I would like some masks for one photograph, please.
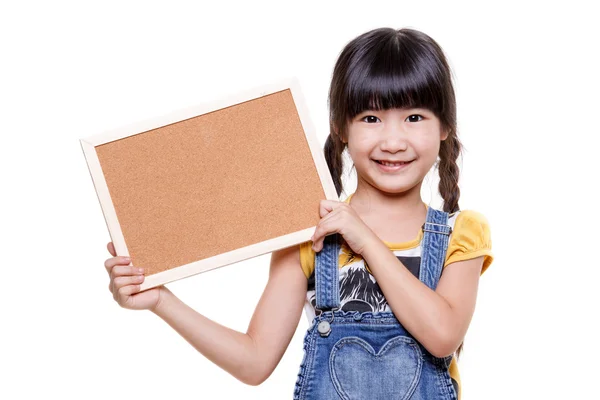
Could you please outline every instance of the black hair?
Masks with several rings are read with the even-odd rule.
[[[444,201],[444,211],[451,212],[459,210],[458,201],[461,193],[458,186],[459,170],[456,161],[461,152],[462,146],[457,136],[456,103],[450,68],[441,47],[429,36],[417,30],[406,28],[398,30],[390,28],[379,28],[361,34],[346,45],[340,54],[335,65],[329,92],[330,134],[326,141],[324,152],[338,195],[343,191],[341,176],[343,171],[343,161],[342,154],[346,146],[348,121],[365,110],[384,110],[394,108],[425,108],[432,111],[440,121],[442,129],[448,132],[448,138],[440,143],[438,171],[440,175],[439,191]]]

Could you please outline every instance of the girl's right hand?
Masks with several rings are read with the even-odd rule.
[[[145,277],[142,271],[137,267],[130,266],[130,261],[126,261],[124,257],[117,257],[113,243],[109,242],[107,245],[108,252],[114,257],[105,260],[105,266],[110,277],[109,289],[112,294],[115,301],[122,307],[128,309],[139,310],[143,309],[154,310],[160,302],[161,292],[166,289],[162,286],[140,292],[140,286]]]

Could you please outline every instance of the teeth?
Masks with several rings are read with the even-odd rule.
[[[378,161],[382,164],[388,166],[397,166],[401,165],[406,164],[405,162],[395,163],[390,163],[383,161]]]

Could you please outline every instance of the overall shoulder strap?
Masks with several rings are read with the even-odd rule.
[[[316,311],[325,311],[331,309],[338,309],[340,305],[339,286],[339,272],[338,268],[339,254],[341,246],[341,236],[338,232],[334,234],[328,235],[324,238],[322,250],[315,255],[315,275]]]
[[[427,218],[425,223],[422,228],[424,233],[421,245],[421,255],[420,274],[419,279],[434,291],[440,279],[448,245],[452,229],[448,224],[448,213],[428,207]]]

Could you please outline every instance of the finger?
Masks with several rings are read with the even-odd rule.
[[[138,275],[134,276],[123,276],[117,277],[113,279],[113,291],[118,291],[123,287],[130,285],[141,284],[143,281],[145,277],[142,275]]]
[[[118,289],[118,300],[120,304],[127,302],[127,298],[132,295],[137,293],[140,292],[141,286],[140,284],[132,284],[134,285],[130,285],[124,286]]]
[[[324,238],[326,235],[314,242],[312,247],[313,251],[318,253],[319,252],[322,250],[323,246]]]
[[[313,243],[312,247],[313,251],[318,252],[321,250],[323,241],[328,232],[327,231],[326,227],[325,227],[320,223],[316,230],[312,240],[314,242]]]
[[[322,219],[316,227],[312,237],[311,238],[313,251],[317,251],[319,244],[319,243],[327,232],[322,223],[323,221]]]
[[[131,266],[117,265],[112,268],[112,269],[110,274],[112,279],[121,276],[126,276],[141,275],[143,274],[143,270],[142,268]]]
[[[336,213],[335,211],[329,213],[324,216],[322,216],[318,224],[316,225],[315,230],[312,237],[311,236],[311,240],[315,241],[317,238],[323,234],[323,228],[324,224],[331,220],[332,218]]]
[[[116,256],[116,251],[115,251],[113,242],[109,242],[107,245],[107,248],[109,252],[113,257]]]
[[[339,214],[334,215],[333,213],[327,216],[320,221],[315,231],[313,243],[313,251],[319,252],[323,247],[323,243],[326,236],[331,235],[337,233],[341,233],[339,218]]]
[[[104,266],[109,274],[110,276],[111,271],[114,267],[116,265],[127,265],[131,263],[131,259],[128,257],[123,256],[121,257],[113,257],[105,260]]]
[[[331,200],[321,200],[320,203],[319,208],[319,212],[321,217],[324,217],[336,208],[341,204],[345,204],[340,202]]]
[[[332,232],[333,227],[332,222],[338,219],[340,213],[336,211],[331,212],[323,217],[316,226],[311,240],[316,241],[321,237],[326,235],[327,233]]]

